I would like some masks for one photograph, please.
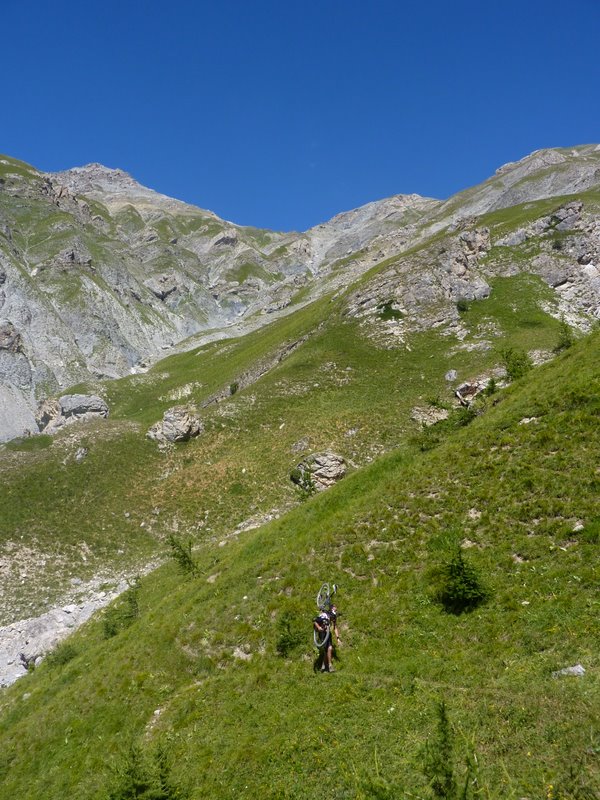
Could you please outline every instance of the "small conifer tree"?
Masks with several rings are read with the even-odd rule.
[[[487,600],[489,596],[487,589],[483,586],[475,569],[465,561],[461,550],[459,546],[450,561],[442,567],[439,573],[439,585],[434,597],[448,613],[457,614],[470,611]]]
[[[192,555],[192,544],[191,539],[184,542],[176,537],[171,533],[167,539],[170,550],[170,556],[177,564],[181,572],[190,577],[196,577],[199,573],[198,565]]]

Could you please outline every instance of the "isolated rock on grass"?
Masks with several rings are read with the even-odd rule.
[[[291,476],[292,481],[301,487],[311,482],[317,492],[328,488],[345,476],[347,470],[346,463],[343,457],[331,451],[324,451],[317,453],[313,453],[297,465]]]
[[[585,675],[586,669],[579,663],[573,666],[564,668],[553,672],[552,676],[556,678],[566,676],[581,677]]]
[[[455,395],[459,401],[464,406],[470,406],[475,399],[485,390],[489,382],[490,381],[478,380],[465,382],[458,386],[455,391]]]
[[[155,423],[147,432],[147,437],[162,444],[186,441],[200,434],[203,429],[202,422],[189,407],[183,406],[175,406],[165,411],[162,421]]]
[[[53,434],[65,425],[76,422],[109,417],[109,407],[103,399],[95,395],[73,394],[75,395],[65,395],[58,398],[50,398],[41,402],[36,413],[36,420],[39,430],[49,434]]]

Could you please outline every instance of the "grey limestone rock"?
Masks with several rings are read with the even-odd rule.
[[[173,443],[187,441],[191,438],[199,435],[203,429],[203,424],[191,408],[184,406],[176,406],[165,411],[162,420],[154,424],[147,432],[147,437],[161,444]]]
[[[221,220],[214,213],[171,199],[139,184],[126,172],[94,164],[48,175],[22,165],[0,187],[5,200],[0,231],[0,308],[15,330],[2,332],[0,384],[11,397],[10,405],[0,409],[0,441],[25,432],[38,400],[92,377],[120,377],[163,355],[165,349],[195,335],[238,336],[327,293],[342,291],[377,263],[388,259],[391,267],[353,290],[347,313],[373,322],[373,336],[385,347],[405,346],[405,333],[457,324],[456,300],[486,298],[495,275],[514,274],[522,268],[508,250],[539,235],[542,246],[538,268],[531,258],[526,265],[545,279],[550,276],[560,295],[560,312],[600,316],[600,227],[593,211],[576,202],[557,199],[600,185],[600,148],[592,146],[539,151],[502,168],[496,176],[443,202],[414,195],[396,195],[343,213],[301,234],[258,231]],[[502,265],[490,257],[489,231],[476,221],[484,213],[549,197],[557,197],[556,210],[515,232],[506,230]],[[41,231],[22,231],[23,207],[34,202]],[[24,252],[21,241],[48,230],[34,251]],[[404,319],[382,319],[378,309],[383,304],[402,312]],[[47,227],[58,206],[62,212],[60,225]]]
[[[510,247],[522,245],[527,240],[528,236],[524,228],[510,233],[496,241],[496,245]]]
[[[96,395],[89,395],[76,394],[72,395],[64,395],[56,399],[48,399],[40,403],[36,416],[36,420],[40,431],[52,434],[64,426],[75,422],[108,417],[109,409],[105,401]]]
[[[448,418],[449,416],[449,409],[439,408],[431,406],[427,408],[414,408],[411,413],[411,418],[423,426],[428,427]]]
[[[559,670],[552,673],[552,676],[556,678],[565,676],[580,677],[584,676],[586,672],[585,668],[580,664],[576,664],[576,665],[569,667],[564,668]]]
[[[455,395],[461,404],[466,407],[469,407],[473,402],[487,387],[488,381],[479,380],[463,382],[455,391]]]
[[[331,451],[322,451],[324,452],[313,453],[297,465],[296,469],[292,474],[292,480],[296,483],[302,484],[308,477],[318,492],[328,488],[344,477],[347,470],[346,463],[343,457]]]
[[[292,444],[291,448],[292,452],[296,453],[300,453],[308,450],[310,443],[310,437],[306,436],[300,439]]]

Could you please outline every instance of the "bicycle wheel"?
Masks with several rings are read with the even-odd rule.
[[[322,649],[326,644],[328,640],[329,636],[329,632],[328,630],[321,632],[314,630],[313,636],[315,645],[318,649]]]
[[[330,588],[328,583],[324,583],[321,587],[317,596],[317,605],[320,610],[328,610],[330,603]]]

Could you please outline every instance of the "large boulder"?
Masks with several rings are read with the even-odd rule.
[[[328,488],[345,476],[347,470],[346,463],[343,457],[331,451],[326,451],[312,454],[299,463],[291,475],[292,481],[302,487],[312,484],[318,492]]]
[[[193,410],[185,406],[174,406],[165,412],[162,420],[154,424],[147,432],[147,437],[160,443],[163,444],[187,441],[191,438],[199,435],[203,428],[202,422],[196,415]]]
[[[108,417],[109,409],[105,401],[97,395],[91,395],[75,394],[73,395],[65,395],[58,398],[50,398],[41,402],[36,413],[36,420],[39,430],[50,434],[54,433],[65,425],[76,422]]]

